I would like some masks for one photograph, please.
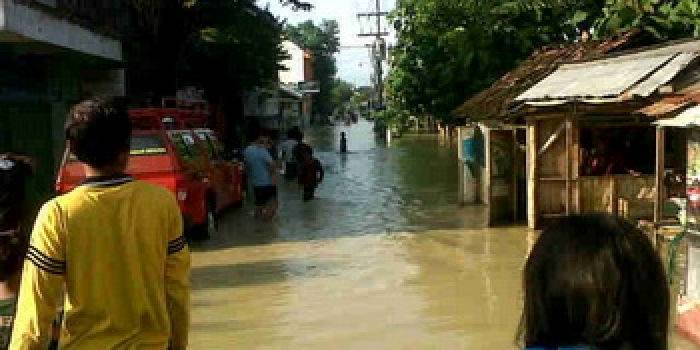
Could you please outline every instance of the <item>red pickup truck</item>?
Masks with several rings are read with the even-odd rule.
[[[132,135],[129,163],[127,173],[139,179],[163,186],[175,194],[181,209],[186,226],[186,230],[197,237],[204,238],[216,233],[216,216],[228,207],[241,205],[244,197],[243,174],[243,166],[240,162],[223,159],[223,150],[213,131],[204,127],[206,118],[197,122],[190,110],[182,110],[170,108],[145,108],[129,110],[135,128]],[[82,165],[66,151],[56,183],[56,190],[61,194],[70,191],[81,183],[85,177]]]

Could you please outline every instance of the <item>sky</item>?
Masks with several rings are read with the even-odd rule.
[[[311,19],[318,24],[324,19],[334,19],[338,21],[340,32],[341,46],[361,46],[372,42],[372,38],[361,38],[356,35],[363,31],[366,33],[375,28],[376,24],[372,25],[366,20],[360,22],[355,14],[374,10],[376,0],[306,0],[315,6],[310,12],[299,11],[295,12],[291,8],[282,6],[278,0],[258,0],[258,5],[264,8],[268,4],[271,12],[283,19],[287,19],[288,23],[294,24]],[[371,67],[368,49],[364,48],[342,48],[340,53],[336,55],[338,70],[338,77],[359,86],[370,85],[370,77]],[[382,11],[393,9],[396,0],[380,0]],[[382,31],[390,28],[384,19]],[[388,39],[389,43],[394,39]]]

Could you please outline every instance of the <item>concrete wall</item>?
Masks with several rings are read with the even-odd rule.
[[[49,44],[82,53],[114,61],[119,61],[123,59],[121,43],[117,40],[98,34],[64,19],[57,18],[39,9],[16,3],[14,0],[0,0],[0,39],[18,41],[34,41]]]
[[[83,92],[93,96],[126,96],[126,86],[125,69],[91,69],[89,70],[83,70],[81,77],[81,89]]]
[[[288,70],[279,70],[279,79],[281,83],[296,83],[304,81],[304,51],[291,41],[286,41],[282,43],[284,49],[291,57],[287,60],[284,61],[280,64]]]
[[[0,92],[0,152],[12,151],[28,155],[37,160],[36,173],[30,180],[28,191],[30,200],[34,203],[40,203],[53,195],[53,185],[58,168],[61,162],[65,144],[63,129],[67,113],[71,106],[82,98],[93,96],[112,96],[125,94],[124,70],[112,68],[122,59],[121,42],[96,33],[37,8],[19,4],[12,0],[0,0],[0,40],[2,51],[0,70],[1,81]]]

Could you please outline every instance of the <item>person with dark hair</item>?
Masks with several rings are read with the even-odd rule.
[[[322,165],[318,159],[314,157],[312,148],[306,144],[299,148],[303,159],[300,164],[299,179],[299,183],[303,189],[303,201],[307,202],[313,200],[315,197],[315,191],[318,186],[324,179],[324,171]]]
[[[667,336],[669,324],[669,289],[661,261],[648,238],[639,230],[622,219],[607,215],[598,214],[566,217],[544,230],[535,245],[526,263],[524,274],[524,306],[520,335],[525,346],[529,349],[667,350]]]
[[[58,308],[63,307],[64,317],[60,334],[60,348],[91,349],[140,348],[183,349],[187,347],[189,320],[189,279],[190,257],[183,234],[182,220],[176,199],[168,190],[132,178],[125,174],[130,146],[131,125],[125,110],[108,101],[96,99],[82,102],[71,109],[65,129],[68,148],[84,166],[87,179],[73,191],[49,201],[41,208],[32,233],[21,279],[18,303],[10,349],[45,349],[51,337],[51,323]]]
[[[248,180],[252,185],[256,209],[255,213],[256,217],[268,220],[272,219],[276,214],[278,204],[277,201],[277,188],[276,184],[277,164],[271,155],[268,146],[270,139],[267,133],[260,131],[255,137],[255,141],[248,146],[244,151],[244,156]]]
[[[6,154],[0,154],[0,350],[8,349],[16,307],[16,301],[21,267],[26,251],[26,234],[24,234],[22,224],[24,212],[24,202],[25,198],[24,183],[26,178],[31,172],[31,163],[27,158]]]

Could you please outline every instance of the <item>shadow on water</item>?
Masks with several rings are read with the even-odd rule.
[[[283,259],[279,260],[269,260],[227,265],[209,265],[192,268],[192,275],[198,277],[193,279],[192,287],[196,290],[238,287],[245,286],[254,286],[282,282],[292,278],[308,278],[321,276],[334,267],[331,262],[305,259]]]
[[[352,127],[324,127],[307,131],[307,141],[315,148],[315,155],[324,165],[326,178],[317,191],[317,199],[308,203],[301,202],[301,192],[295,182],[280,183],[280,214],[273,222],[266,223],[255,220],[252,216],[253,208],[249,206],[230,213],[221,220],[219,235],[208,241],[193,243],[193,250],[204,251],[223,249],[231,247],[260,245],[281,242],[302,242],[352,236],[386,234],[397,232],[417,233],[429,230],[476,229],[485,227],[484,209],[480,207],[460,207],[457,201],[457,158],[455,149],[440,144],[436,135],[407,135],[388,146],[374,137],[370,123],[362,122]],[[342,131],[348,135],[349,154],[338,153],[337,141]]]

